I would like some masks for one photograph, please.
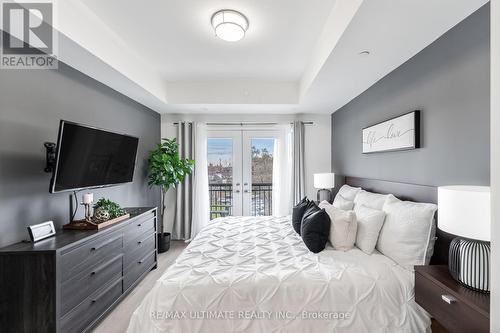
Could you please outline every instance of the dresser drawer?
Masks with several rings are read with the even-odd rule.
[[[141,227],[137,227],[133,230],[126,230],[124,236],[124,247],[125,251],[129,251],[134,249],[137,245],[137,242],[149,235],[157,233],[154,227],[155,219],[144,222]]]
[[[121,277],[113,281],[95,292],[81,303],[77,307],[61,319],[61,332],[81,332],[86,328],[114,303],[120,296],[123,290]]]
[[[107,257],[109,258],[121,253],[123,244],[122,239],[122,233],[113,233],[115,234],[103,236],[82,245],[66,253],[61,256],[62,266],[61,272],[63,281],[67,280],[87,270]]]
[[[489,332],[489,319],[472,307],[464,303],[450,290],[432,281],[423,275],[415,273],[415,301],[428,312],[441,324],[450,331],[455,332],[474,332],[476,333]]]
[[[124,278],[124,290],[126,290],[141,276],[146,272],[150,270],[155,261],[156,253],[152,252],[153,253],[148,254],[140,259],[135,261],[125,270],[123,280]]]
[[[63,316],[80,303],[93,292],[110,281],[119,279],[122,275],[122,263],[123,255],[119,254],[111,258],[107,258],[99,262],[95,265],[84,271],[78,275],[64,282],[61,288],[61,314]]]
[[[126,269],[134,262],[141,260],[144,256],[154,251],[155,251],[156,233],[146,233],[141,235],[132,242],[128,248],[127,246],[124,256],[124,260],[123,267]]]
[[[154,214],[148,214],[146,218],[141,218],[131,222],[125,227],[124,234],[124,247],[126,247],[138,236],[147,232],[152,232],[152,230],[157,230],[155,225],[156,221]]]

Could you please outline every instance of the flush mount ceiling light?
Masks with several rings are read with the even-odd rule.
[[[233,10],[226,10],[228,9],[215,12],[212,16],[211,21],[212,26],[214,29],[216,36],[223,40],[231,42],[239,41],[244,37],[247,30],[249,26],[249,21],[244,15],[237,11]]]

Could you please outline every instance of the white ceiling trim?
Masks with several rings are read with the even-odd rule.
[[[205,112],[260,113],[331,113],[343,106],[438,38],[447,31],[487,2],[489,0],[472,0],[464,1],[448,0],[432,1],[410,0],[403,1],[387,0],[368,1],[358,0],[336,0],[325,22],[321,33],[299,81],[295,82],[282,82],[259,80],[226,80],[219,78],[200,81],[169,81],[158,71],[150,66],[148,60],[127,44],[126,37],[113,30],[80,0],[58,0],[57,30],[61,32],[59,59],[80,71],[160,113],[201,113]],[[364,49],[371,50],[371,56],[361,59],[357,54]],[[227,59],[219,57],[221,67]],[[259,2],[250,4],[259,7]]]
[[[56,22],[55,28],[82,48],[133,82],[147,91],[156,98],[165,103],[167,102],[166,98],[165,83],[160,74],[156,72],[128,46],[118,34],[110,29],[86,6],[81,2],[77,0],[61,0],[57,2],[58,19]],[[78,55],[73,52],[66,53],[65,45],[60,45],[60,59],[72,66],[76,61],[78,64]],[[88,68],[76,68],[87,74]]]
[[[301,103],[324,112],[334,112],[351,101],[388,74],[413,57],[471,14],[489,1],[487,0],[478,0],[458,1],[454,0],[426,1],[413,0],[409,1],[378,0],[376,1],[364,1],[338,43],[335,50],[325,62],[321,70],[310,87],[307,94]],[[368,50],[372,53],[366,57],[360,56],[359,51]]]
[[[311,85],[337,44],[364,0],[336,0],[332,10],[328,17],[323,30],[314,49],[309,62],[304,72],[300,82],[300,99],[302,99],[306,94]]]
[[[166,84],[167,98],[170,104],[175,104],[298,104],[298,84],[291,82],[244,81],[218,81],[214,82],[170,82]]]

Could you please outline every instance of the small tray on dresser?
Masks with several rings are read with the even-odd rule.
[[[489,332],[489,294],[482,293],[471,290],[460,284],[452,278],[446,265],[429,265],[427,266],[415,266],[415,300],[421,306],[435,319],[450,332],[472,332],[476,333]]]
[[[126,214],[118,217],[101,223],[95,223],[90,221],[84,220],[76,220],[70,223],[63,226],[63,229],[72,230],[98,230],[119,222],[123,221],[131,217],[129,213]]]

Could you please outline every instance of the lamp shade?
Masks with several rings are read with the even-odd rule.
[[[333,173],[316,173],[318,174],[314,174],[314,187],[318,189],[327,189],[334,188],[335,186],[335,174]]]
[[[490,241],[490,188],[486,186],[443,186],[438,188],[438,228],[444,231],[458,236],[485,241]]]

